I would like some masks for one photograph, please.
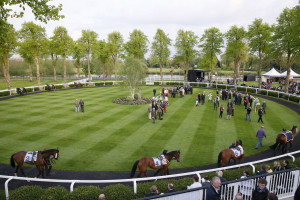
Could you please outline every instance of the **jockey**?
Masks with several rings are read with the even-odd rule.
[[[284,129],[283,127],[283,133],[287,132],[286,131],[285,127]]]
[[[234,141],[230,147],[229,145],[229,149],[232,149],[236,147]]]
[[[165,156],[167,154],[168,150],[163,150],[163,152],[158,156],[161,161],[162,165],[166,165],[167,163]]]

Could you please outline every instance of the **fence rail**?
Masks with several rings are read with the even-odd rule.
[[[52,179],[46,179],[34,178],[20,177],[1,175],[0,176],[1,179],[7,179],[5,182],[5,191],[6,199],[8,200],[9,198],[8,183],[12,180],[21,180],[39,182],[44,182],[65,183],[69,183],[70,185],[70,192],[72,192],[74,188],[74,185],[79,183],[82,184],[86,184],[91,183],[89,184],[111,183],[133,183],[133,187],[134,193],[137,193],[137,182],[149,181],[153,180],[164,179],[189,176],[196,175],[200,178],[198,179],[201,180],[201,174],[207,173],[210,172],[215,172],[221,170],[225,170],[243,167],[247,166],[251,166],[253,170],[254,173],[255,171],[255,166],[253,165],[257,164],[264,163],[268,161],[275,160],[286,157],[291,157],[294,163],[295,159],[294,155],[300,153],[300,150],[293,152],[278,156],[261,160],[241,164],[237,165],[219,168],[217,168],[206,170],[196,171],[164,176],[158,177],[136,178],[128,179],[106,180],[74,180]],[[299,174],[298,177],[299,179]]]

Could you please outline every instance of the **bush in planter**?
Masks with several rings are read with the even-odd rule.
[[[260,93],[258,94],[267,95],[267,91],[266,90],[262,90],[258,92]]]
[[[66,197],[70,192],[65,188],[61,186],[57,186],[55,187],[50,187],[44,190],[43,193],[39,199],[42,200],[64,200]]]
[[[9,199],[12,200],[30,200],[39,199],[43,193],[45,191],[39,186],[23,186],[11,192]]]
[[[64,198],[67,200],[97,200],[101,191],[98,187],[94,186],[80,186],[76,188],[75,188],[72,193],[70,193]]]
[[[4,92],[0,92],[0,96],[9,96],[10,94],[10,92],[8,91],[2,91]]]
[[[125,186],[121,184],[116,184],[118,185],[111,185],[104,188],[103,188],[99,194],[101,193],[105,194],[106,199],[120,200],[124,200],[126,199],[130,200],[131,199],[135,199],[135,195],[133,191],[133,188],[128,186]]]
[[[105,85],[104,84],[104,82],[99,82],[101,83],[95,83],[95,86],[98,87]]]
[[[256,94],[254,93],[256,93],[256,89],[252,88],[247,88],[247,92],[252,93]]]
[[[237,91],[246,91],[246,88],[244,87],[237,87]]]
[[[113,85],[113,82],[105,82],[105,86]]]
[[[226,85],[217,85],[217,89],[226,89]]]

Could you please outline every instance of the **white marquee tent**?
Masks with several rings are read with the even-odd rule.
[[[274,77],[282,77],[282,74],[281,74],[274,68],[273,67],[270,71],[264,74],[262,74],[262,81],[264,81],[265,82],[267,78]]]
[[[290,74],[290,78],[296,77],[300,77],[300,74],[298,74],[291,69]],[[287,71],[286,71],[282,73],[281,72],[281,77],[286,77],[287,75]]]

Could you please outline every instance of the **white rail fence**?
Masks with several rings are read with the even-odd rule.
[[[237,165],[219,168],[217,168],[206,170],[196,171],[190,172],[171,175],[155,177],[139,178],[126,179],[110,180],[73,180],[51,179],[30,178],[24,177],[18,177],[12,176],[0,175],[0,179],[7,179],[5,182],[5,189],[6,199],[9,199],[9,195],[8,184],[11,180],[20,180],[37,182],[41,182],[64,183],[69,183],[70,185],[70,192],[72,192],[75,184],[92,184],[115,183],[133,183],[133,187],[134,193],[137,193],[137,182],[149,181],[153,180],[166,179],[182,177],[197,175],[200,181],[201,179],[201,174],[207,173],[210,172],[215,172],[221,170],[225,170],[243,167],[247,166],[251,166],[253,170],[253,174],[255,171],[255,164],[265,163],[265,162],[282,158],[288,157],[292,158],[292,159],[294,163],[295,159],[294,155],[300,153],[300,150],[274,157],[269,158],[257,161],[245,163]],[[299,181],[299,173],[296,173],[297,177],[296,177]],[[297,185],[299,182],[298,180]]]

